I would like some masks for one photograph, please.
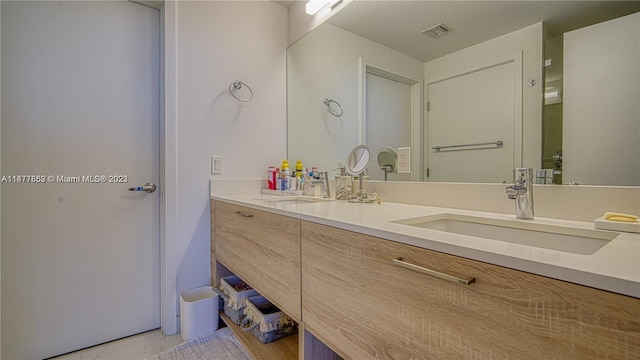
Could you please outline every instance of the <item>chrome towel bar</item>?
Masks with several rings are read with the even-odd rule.
[[[493,145],[497,148],[499,148],[503,146],[504,145],[503,141],[499,140],[495,142],[468,144],[455,145],[441,146],[436,146],[431,148],[437,152],[438,152],[444,149],[455,148],[467,147],[480,146],[489,145]],[[472,150],[474,149],[470,149],[468,150]]]

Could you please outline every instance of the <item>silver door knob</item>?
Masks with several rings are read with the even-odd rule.
[[[143,186],[139,187],[132,187],[127,190],[129,191],[143,191],[147,193],[151,193],[155,192],[156,188],[156,185],[152,182],[147,182],[149,183],[145,183]]]

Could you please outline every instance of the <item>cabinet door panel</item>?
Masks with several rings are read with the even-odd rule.
[[[300,321],[300,220],[292,218],[222,202],[216,202],[215,209],[215,258],[226,267],[248,283],[282,310],[297,321]]]
[[[303,319],[307,328],[353,359],[589,359],[638,359],[640,352],[640,300],[505,268],[316,224],[302,222],[302,267]],[[477,282],[469,286],[463,286],[395,265],[393,259],[398,257],[417,265],[460,278],[475,277]]]

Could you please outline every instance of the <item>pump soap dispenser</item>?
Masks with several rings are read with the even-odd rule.
[[[341,160],[337,162],[337,168],[333,171],[338,171],[338,175],[335,176],[336,190],[336,200],[348,200],[350,195],[352,194],[352,175],[347,175],[346,168]]]

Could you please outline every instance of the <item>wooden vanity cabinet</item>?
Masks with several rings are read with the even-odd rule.
[[[301,322],[300,285],[300,220],[267,212],[228,203],[216,201],[211,203],[214,208],[214,220],[215,236],[211,238],[214,249],[212,258],[245,281],[296,321]],[[212,270],[219,268],[212,260]],[[211,278],[217,280],[220,274]]]
[[[640,359],[640,303],[638,299],[428,250],[318,224],[302,221],[302,318],[307,330],[346,358],[361,360],[367,359]],[[393,261],[397,259],[461,279],[475,278],[475,283],[466,286],[406,268]]]
[[[229,324],[256,359],[292,359],[325,360],[342,358],[355,360],[382,359],[640,359],[640,299],[625,296],[365,235],[219,201],[212,201],[212,280],[218,283],[220,277],[233,273],[241,277],[276,305],[300,323],[299,337],[288,337],[269,344],[262,344],[233,325]],[[426,274],[429,270],[444,274],[445,279]]]

